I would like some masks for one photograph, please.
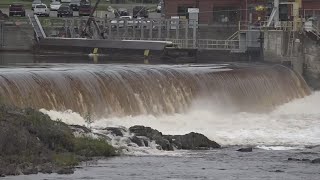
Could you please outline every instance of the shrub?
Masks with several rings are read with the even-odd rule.
[[[25,123],[30,123],[28,127],[29,132],[36,135],[49,149],[60,152],[69,151],[73,151],[74,147],[74,139],[75,139],[71,130],[67,125],[62,122],[60,122],[52,121],[48,115],[44,115],[43,113],[30,109],[26,109],[26,113],[28,121]]]
[[[110,156],[114,156],[115,154],[115,149],[104,140],[102,139],[95,139],[87,137],[80,137],[75,139],[75,153],[79,155],[88,157],[103,156],[107,157]]]
[[[54,163],[58,166],[66,167],[67,166],[74,166],[78,165],[80,161],[79,160],[73,153],[58,153],[60,154],[55,154],[53,157],[53,159]]]

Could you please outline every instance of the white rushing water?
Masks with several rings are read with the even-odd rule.
[[[272,112],[263,114],[241,113],[231,113],[224,111],[230,107],[215,107],[213,103],[195,103],[188,113],[184,114],[165,115],[159,116],[147,115],[120,117],[116,117],[105,119],[98,119],[91,125],[95,128],[124,126],[128,128],[135,125],[142,125],[151,127],[160,131],[166,134],[185,134],[192,131],[205,134],[210,139],[215,141],[223,145],[243,145],[288,146],[299,146],[320,144],[320,111],[318,105],[320,101],[320,92],[314,92],[313,94],[302,99],[298,99],[278,107]],[[42,110],[41,111],[47,114],[53,119],[60,119],[69,124],[74,124],[85,125],[85,120],[77,113],[70,111],[62,112]]]

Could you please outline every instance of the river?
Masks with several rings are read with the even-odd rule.
[[[86,124],[82,116],[88,112],[92,113],[95,121],[91,126],[95,129],[106,127],[129,127],[135,125],[142,125],[152,127],[166,134],[184,134],[192,131],[201,133],[223,145],[222,149],[203,151],[179,151],[165,152],[151,147],[139,148],[130,148],[123,156],[84,163],[71,175],[43,174],[24,176],[7,177],[3,179],[118,179],[122,180],[129,179],[318,179],[320,166],[309,161],[320,157],[319,145],[320,141],[320,112],[318,108],[320,100],[320,93],[311,91],[300,77],[285,67],[257,64],[253,65],[241,63],[219,64],[149,65],[126,63],[93,64],[92,58],[80,56],[36,56],[21,54],[1,55],[0,82],[1,101],[21,107],[34,107],[49,115],[53,120],[59,119],[69,124]],[[237,152],[240,147],[253,147],[253,152]],[[67,64],[73,60],[78,60],[76,64]],[[287,160],[294,157],[300,160]]]

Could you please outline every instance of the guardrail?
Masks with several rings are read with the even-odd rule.
[[[238,50],[239,48],[239,40],[224,40],[204,39],[199,39],[195,41],[192,39],[167,39],[167,41],[171,41],[177,48],[186,49],[194,49],[213,50]]]

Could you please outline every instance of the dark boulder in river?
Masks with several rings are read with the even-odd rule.
[[[312,159],[311,163],[315,163],[320,164],[320,158],[317,158],[313,160]]]
[[[162,150],[173,150],[174,148],[179,149],[190,150],[203,149],[220,148],[221,146],[217,143],[208,139],[207,137],[201,134],[192,132],[188,134],[182,135],[164,135],[160,132],[157,130],[153,129],[149,127],[139,126],[134,126],[129,128],[130,132],[135,134],[137,137],[141,137],[141,136],[149,138],[150,140],[154,140],[158,145],[160,145]]]
[[[253,150],[253,148],[252,147],[249,147],[245,148],[241,148],[236,151],[243,152],[252,152]]]
[[[190,150],[203,149],[220,148],[221,146],[217,143],[208,139],[207,137],[202,134],[191,132],[191,133],[183,135],[173,135],[175,136],[169,135],[165,135],[164,138],[168,140],[173,145],[178,149],[185,149]]]
[[[129,128],[130,132],[135,134],[137,136],[143,136],[149,138],[150,140],[154,140],[156,143],[156,144],[160,145],[162,150],[173,150],[173,147],[170,142],[166,139],[164,137],[161,132],[158,131],[149,127],[139,126],[134,126]]]

